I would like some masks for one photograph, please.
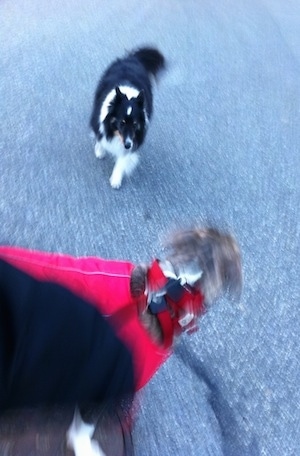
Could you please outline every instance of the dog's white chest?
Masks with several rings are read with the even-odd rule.
[[[139,159],[137,153],[133,152],[129,152],[125,149],[123,144],[121,140],[117,134],[111,141],[107,140],[105,136],[102,137],[101,140],[96,142],[95,147],[95,154],[97,158],[103,158],[107,152],[114,156],[115,160],[115,165],[112,174],[110,178],[110,183],[113,188],[120,188],[123,178],[125,174],[129,176],[137,166]]]
[[[121,157],[126,154],[126,150],[121,139],[119,135],[115,135],[113,139],[111,141],[107,140],[105,136],[101,139],[101,145],[104,149],[105,150],[111,154],[116,158]]]

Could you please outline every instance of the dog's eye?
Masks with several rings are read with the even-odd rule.
[[[139,127],[139,126],[138,122],[134,121],[133,123],[133,127],[136,129],[140,128]]]
[[[126,122],[123,118],[123,120],[121,120],[121,124],[123,127],[126,123]]]

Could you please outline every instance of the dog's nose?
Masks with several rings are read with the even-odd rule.
[[[132,146],[132,141],[130,139],[126,139],[124,143],[125,149],[130,149]]]

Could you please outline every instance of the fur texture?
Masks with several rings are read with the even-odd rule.
[[[193,274],[200,273],[201,278],[197,280],[194,286],[199,289],[204,296],[206,308],[210,305],[224,292],[228,292],[231,297],[239,297],[242,287],[242,277],[241,256],[239,247],[235,239],[231,234],[222,232],[214,228],[194,228],[178,231],[169,236],[166,242],[166,248],[167,252],[165,261],[170,262],[177,276],[188,273]],[[131,292],[134,296],[138,296],[146,290],[147,282],[147,265],[141,264],[136,267],[133,271],[130,284]],[[140,314],[140,318],[145,327],[155,341],[159,343],[162,341],[162,332],[157,317],[148,310]]]
[[[118,59],[111,64],[103,75],[96,90],[90,124],[96,140],[95,147],[95,156],[102,159],[108,151],[112,154],[116,162],[109,182],[114,189],[121,186],[124,175],[130,175],[138,164],[139,159],[136,152],[143,143],[152,114],[153,107],[152,80],[165,66],[165,60],[163,56],[158,50],[151,48],[142,48],[130,53],[122,59]]]

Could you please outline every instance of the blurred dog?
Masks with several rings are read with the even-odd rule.
[[[192,332],[197,328],[197,319],[215,300],[221,293],[228,291],[230,296],[239,296],[242,285],[242,275],[240,250],[233,236],[213,228],[200,229],[196,228],[188,230],[183,230],[172,234],[166,243],[167,253],[166,259],[160,262],[154,262],[151,266],[139,265],[133,271],[131,277],[131,292],[133,296],[147,295],[147,303],[140,314],[140,319],[152,336],[159,344],[163,343],[165,337],[170,338],[166,332],[171,331],[175,336],[185,331]],[[169,329],[164,328],[166,322],[160,318],[162,311],[169,313],[172,323]],[[161,282],[157,281],[157,272],[153,274],[153,269],[161,269]]]
[[[136,392],[146,384],[172,352],[174,342],[183,332],[192,333],[197,329],[199,318],[219,295],[227,291],[232,295],[240,294],[242,285],[242,274],[240,250],[233,236],[209,227],[187,229],[172,233],[166,242],[165,258],[155,260],[148,264],[135,265],[130,262],[107,260],[96,257],[75,258],[67,255],[38,252],[20,248],[0,246],[0,264],[1,310],[4,316],[0,321],[3,342],[0,346],[0,360],[9,360],[1,368],[0,386],[5,385],[6,394],[0,394],[1,408],[56,404],[66,401],[70,404],[96,403],[121,399]],[[76,412],[67,436],[69,446],[76,452],[76,456],[103,455],[102,450],[92,438],[95,427],[87,425],[82,421],[80,414]]]
[[[112,63],[101,78],[96,91],[90,125],[96,138],[95,151],[96,157],[103,158],[107,151],[111,153],[116,161],[110,180],[112,188],[120,188],[124,175],[130,175],[138,164],[139,157],[136,152],[143,143],[152,113],[153,106],[152,83],[151,78],[155,77],[165,66],[165,60],[163,56],[158,50],[151,48],[142,48],[128,54],[127,56]]]
[[[161,261],[156,260],[148,265],[143,264],[135,266],[130,277],[130,290],[132,297],[137,298],[139,319],[152,339],[159,347],[170,348],[174,342],[174,338],[184,332],[193,333],[197,328],[197,320],[222,292],[228,292],[233,297],[239,297],[242,286],[242,274],[240,250],[233,236],[212,228],[196,229],[183,230],[172,234],[166,242],[167,254],[165,259]],[[75,452],[76,456],[84,456],[91,444],[96,445],[92,439],[92,433],[87,438],[85,430],[86,426],[76,413],[68,434],[69,445]],[[98,448],[93,455],[103,455],[102,450]],[[80,451],[78,450],[85,437],[87,441]],[[79,420],[80,426],[76,428],[74,423]],[[135,343],[141,342],[135,339]]]

